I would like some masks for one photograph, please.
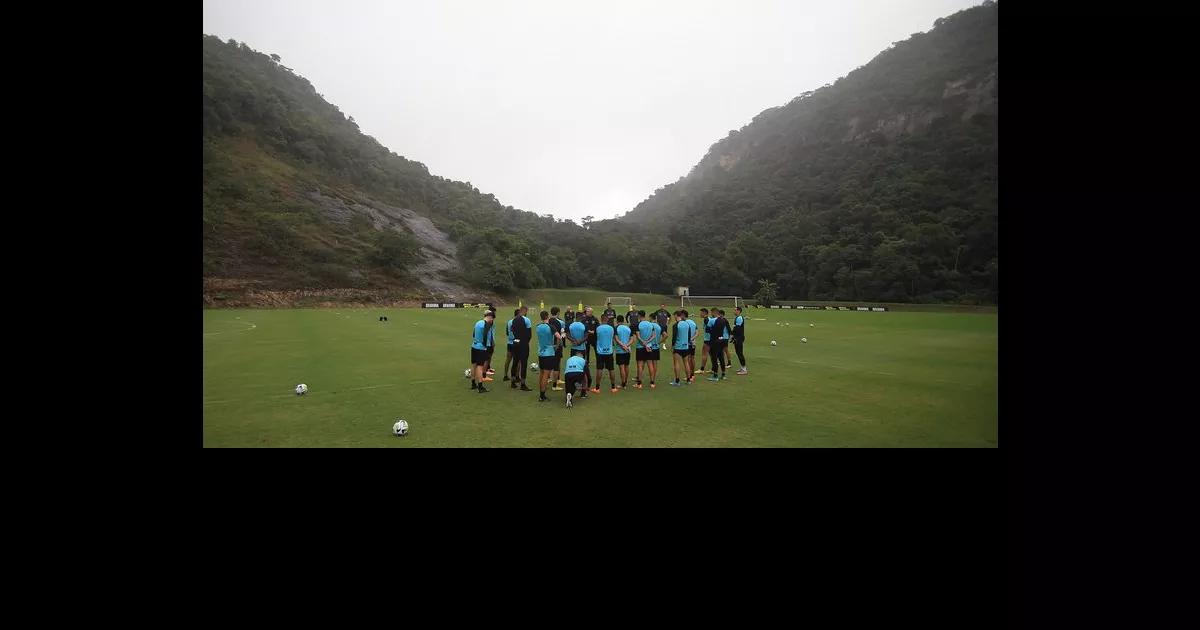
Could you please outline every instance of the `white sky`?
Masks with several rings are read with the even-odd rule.
[[[309,0],[204,0],[203,32],[244,42],[261,52],[281,54],[282,63],[311,81],[324,98],[355,119],[361,130],[402,156],[424,163],[434,174],[471,183],[508,205],[561,218],[609,218],[625,213],[657,189],[685,175],[715,141],[748,123],[758,113],[843,76],[895,42],[931,28],[935,19],[978,4],[982,0],[640,0]]]

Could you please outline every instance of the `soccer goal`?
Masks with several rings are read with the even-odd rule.
[[[618,307],[623,305],[626,310],[632,309],[633,303],[630,297],[621,297],[611,296],[605,298],[605,303],[612,303],[615,309]],[[621,311],[617,312],[621,314],[625,313]]]
[[[720,307],[729,306],[733,307],[744,306],[744,300],[739,296],[718,296],[696,295],[682,295],[680,298],[680,307],[686,309],[691,313],[696,312],[699,307]]]

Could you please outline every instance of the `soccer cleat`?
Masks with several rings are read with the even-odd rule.
[[[489,369],[485,372],[489,375],[495,374],[495,370],[493,369]]]
[[[706,378],[706,380],[714,382],[716,382],[720,380],[716,375]]]
[[[724,373],[722,373],[720,379],[721,380],[727,380],[727,375]]]
[[[566,393],[566,408],[570,409],[571,407],[572,409],[572,396],[569,392],[567,395]]]
[[[495,379],[488,377],[486,377],[482,379],[482,382],[493,382],[494,380]]]
[[[592,394],[593,393],[597,393],[597,395],[601,391],[599,387],[595,387],[591,389]]]
[[[656,386],[654,382],[650,383],[650,387],[651,389],[655,389]]]
[[[702,368],[694,371],[695,375],[696,374],[706,373],[704,372],[707,371]]]
[[[643,389],[643,388],[642,384],[638,383],[637,382],[634,386],[634,388],[639,390]]]
[[[670,382],[669,381],[669,385],[674,386],[680,386],[680,382],[678,380],[674,380]]]
[[[614,387],[612,387],[610,393],[614,394],[619,392],[618,388]]]
[[[527,387],[523,382],[520,388],[519,387],[520,391],[533,391],[532,389]]]
[[[739,369],[736,374],[741,375],[748,375],[748,371],[747,369],[743,367],[743,368]]]
[[[504,381],[508,381],[510,380],[508,375],[505,375],[502,380]]]
[[[488,390],[485,389],[482,385],[482,384],[477,387],[476,391],[479,393],[487,393]]]

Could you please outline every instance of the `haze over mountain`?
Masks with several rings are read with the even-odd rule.
[[[474,288],[499,293],[522,287],[591,285],[614,290],[666,292],[679,283],[701,292],[753,295],[758,279],[778,281],[781,298],[996,302],[996,4],[988,3],[937,21],[935,29],[900,42],[848,76],[763,113],[737,132],[717,142],[686,177],[666,186],[618,220],[590,222],[588,228],[512,208],[469,184],[432,175],[422,163],[401,157],[360,132],[357,125],[279,60],[246,45],[204,37],[204,259],[206,279],[253,280],[274,288],[314,287],[406,290],[417,296],[466,297]]]

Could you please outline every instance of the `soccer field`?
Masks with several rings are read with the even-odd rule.
[[[993,447],[997,446],[997,315],[972,313],[746,310],[748,376],[736,376],[736,354],[728,380],[714,383],[697,374],[695,384],[672,388],[670,355],[663,350],[657,388],[610,393],[607,387],[566,410],[562,392],[548,392],[553,402],[537,403],[537,392],[519,392],[501,381],[505,353],[504,326],[514,307],[498,307],[494,380],[487,394],[474,393],[462,373],[469,365],[470,328],[482,315],[479,309],[361,309],[205,310],[203,314],[203,442],[206,447]],[[397,417],[410,421],[410,436],[398,439],[389,432]],[[292,392],[298,382],[310,386],[305,397]],[[537,389],[537,374],[529,371],[530,387]],[[530,319],[538,323],[535,298]],[[637,304],[649,312],[658,304]]]

